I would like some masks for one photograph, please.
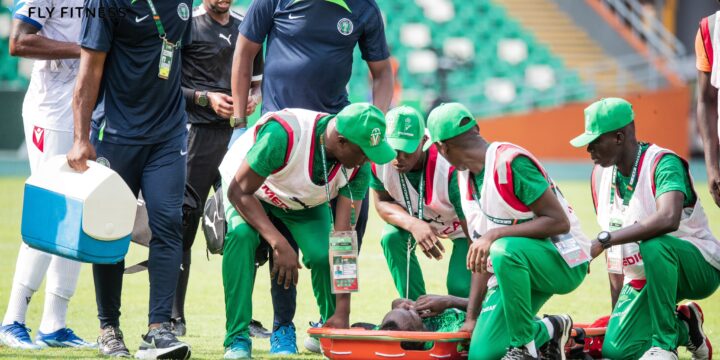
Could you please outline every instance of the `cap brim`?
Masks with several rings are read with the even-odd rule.
[[[433,144],[433,143],[432,139],[428,138],[424,144],[422,149],[423,151],[427,151]]]
[[[362,151],[363,151],[370,161],[380,165],[388,163],[392,161],[397,155],[395,151],[385,140],[376,146],[372,147],[361,147]]]
[[[571,145],[578,148],[586,146],[595,140],[601,135],[597,134],[589,134],[585,133],[578,136],[570,141]]]
[[[391,138],[387,138],[387,142],[393,149],[397,151],[401,151],[407,153],[413,153],[417,150],[420,143],[421,139],[411,139]]]

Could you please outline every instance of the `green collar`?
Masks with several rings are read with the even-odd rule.
[[[325,0],[325,1],[336,4],[336,5],[340,6],[346,10],[350,13],[352,13],[352,12],[347,4],[344,0]],[[304,0],[295,0],[291,3],[294,4]]]

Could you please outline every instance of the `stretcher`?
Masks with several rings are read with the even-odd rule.
[[[383,360],[392,359],[416,360],[437,359],[468,359],[468,344],[470,340],[471,334],[462,332],[449,333],[369,330],[357,328],[348,329],[310,328],[307,333],[312,337],[319,339],[324,356],[331,360],[362,360],[379,359]],[[587,350],[591,343],[588,339],[601,338],[605,333],[605,327],[593,327],[589,324],[576,324],[572,334],[574,340],[569,344],[568,351],[572,350],[579,355],[584,354],[589,356]],[[429,343],[426,350],[413,350],[407,343]]]

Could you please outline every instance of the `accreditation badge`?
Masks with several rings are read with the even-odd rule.
[[[329,247],[329,256],[331,272],[332,293],[336,294],[341,293],[350,293],[359,291],[358,274],[358,257],[357,234],[355,231],[334,231],[330,233]]]
[[[607,271],[610,273],[619,274],[623,274],[623,245],[615,245],[606,250]],[[615,231],[621,229],[623,226],[623,209],[614,209],[608,225],[608,231]]]
[[[159,63],[159,70],[158,77],[162,79],[168,79],[169,77],[172,65],[175,47],[175,45],[163,38]]]
[[[571,268],[573,268],[589,261],[590,259],[588,255],[582,249],[574,237],[569,233],[551,237],[551,241],[567,264]]]

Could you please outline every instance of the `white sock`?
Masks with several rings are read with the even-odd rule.
[[[45,334],[51,333],[66,327],[66,317],[69,300],[58,295],[46,292],[45,303],[43,315],[39,328],[39,331]]]
[[[544,324],[546,328],[550,338],[552,338],[554,335],[554,327],[551,321],[547,317],[542,319],[542,323]]]
[[[47,273],[46,294],[43,315],[39,329],[41,333],[48,334],[66,327],[66,317],[69,301],[75,291],[80,269],[81,263],[57,256],[53,256]]]
[[[2,324],[5,325],[11,324],[16,321],[20,323],[24,324],[28,305],[33,295],[39,287],[45,275],[51,260],[51,255],[28,247],[24,243],[20,248],[18,255],[11,293],[6,312]]]
[[[535,342],[534,340],[529,343],[525,345],[526,348],[531,356],[536,357],[538,357],[537,351],[535,346]]]
[[[21,284],[15,284],[14,282],[11,292],[6,313],[2,322],[2,325],[8,325],[17,322],[23,324],[25,323],[25,317],[29,303],[34,292],[34,291]]]

